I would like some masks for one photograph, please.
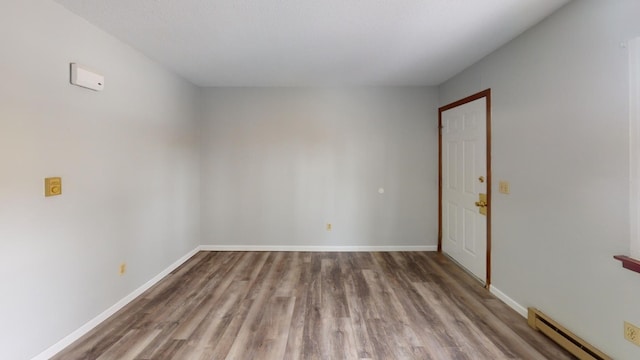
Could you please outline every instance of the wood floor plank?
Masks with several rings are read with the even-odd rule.
[[[355,339],[351,323],[351,319],[347,318],[323,318],[320,323],[321,329],[320,333],[321,337],[320,341],[321,347],[321,359],[358,359],[357,349],[355,345]]]
[[[254,304],[254,300],[246,299],[238,303],[238,307],[233,313],[233,315],[224,317],[223,320],[208,339],[208,343],[204,343],[207,347],[206,351],[202,354],[201,359],[215,359],[217,360],[226,359],[228,354],[236,339],[248,315]]]
[[[152,341],[156,339],[161,332],[160,330],[155,330],[157,331],[145,332],[143,336],[138,337],[137,341],[131,345],[125,346],[116,346],[112,347],[113,352],[110,358],[114,360],[132,360],[137,359],[140,354]],[[139,332],[141,330],[136,330]]]
[[[291,320],[295,303],[295,298],[291,297],[274,297],[267,305],[264,309],[264,315],[259,327],[264,330],[264,335],[263,339],[259,344],[255,352],[260,358],[273,359],[279,359],[283,358],[285,352],[290,329]]]
[[[336,257],[334,256],[330,258],[321,259],[321,290],[322,318],[344,318],[349,317],[349,311],[345,292],[343,275]]]
[[[279,276],[279,280],[276,286],[276,291],[274,296],[281,297],[296,297],[296,290],[298,287],[298,281],[300,278],[303,264],[302,254],[297,252],[289,254],[287,267],[282,267],[283,271]]]
[[[527,326],[526,320],[492,295],[476,280],[443,255],[429,252],[365,253],[253,252],[199,252],[135,300],[53,358],[66,360],[179,359],[209,360],[237,359],[286,360],[303,359],[415,359],[426,360],[542,359],[565,360],[574,358],[545,337]]]
[[[307,300],[308,289],[312,278],[310,257],[306,254],[300,254],[299,274],[295,281],[295,285],[293,289],[293,293],[295,300],[293,311],[290,323],[290,329],[285,353],[283,359],[290,360],[301,358],[303,346]]]
[[[261,344],[267,340],[267,329],[260,325],[265,317],[269,316],[268,310],[272,297],[275,292],[281,266],[284,266],[284,253],[272,253],[265,263],[265,270],[261,272],[258,276],[260,280],[255,282],[246,297],[255,301],[254,302],[226,358],[231,359],[252,359],[259,358],[259,354],[261,350]]]
[[[365,294],[364,289],[359,290],[354,279],[354,273],[361,274],[359,265],[352,253],[342,254],[340,259],[341,267],[345,275],[345,292],[349,309],[357,356],[361,359],[373,359],[373,350],[366,326],[362,298]],[[364,284],[364,279],[362,278],[360,283]]]
[[[134,329],[130,331],[111,347],[99,356],[96,360],[118,360],[127,357],[132,358],[138,355],[145,347],[159,335],[160,331],[156,331],[148,336],[141,336],[141,330]]]
[[[469,347],[475,349],[478,358],[490,359],[503,358],[514,358],[509,354],[505,354],[478,329],[471,321],[458,311],[455,307],[451,307],[446,304],[447,299],[435,296],[429,286],[425,286],[421,283],[414,283],[414,285],[427,302],[440,309],[437,313],[444,330],[454,339],[454,344],[458,347]]]
[[[478,331],[491,340],[493,344],[501,349],[505,358],[544,358],[544,356],[519,336],[518,336],[503,322],[493,315],[490,309],[484,306],[482,299],[476,297],[464,291],[465,288],[458,282],[450,278],[444,270],[440,269],[436,269],[443,280],[443,285],[441,293],[446,297],[446,301],[456,304],[455,309],[466,319],[467,323],[471,323],[477,325]],[[450,291],[444,291],[445,288]]]
[[[321,332],[322,318],[320,312],[322,308],[321,297],[322,299],[321,286],[321,258],[318,256],[311,256],[310,271],[312,275],[309,279],[305,300],[304,326],[303,331],[302,342],[298,356],[303,359],[322,359],[322,352],[320,339],[322,335]]]
[[[447,358],[451,349],[451,345],[456,343],[456,338],[452,337],[446,330],[439,317],[438,312],[447,310],[435,306],[436,304],[425,302],[424,299],[410,281],[410,276],[403,273],[390,253],[386,253],[375,254],[379,259],[379,269],[388,281],[390,286],[397,294],[398,301],[407,314],[407,321],[419,335],[423,345],[434,358]],[[425,321],[431,326],[421,326]]]

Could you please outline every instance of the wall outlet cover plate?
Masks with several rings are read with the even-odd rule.
[[[61,177],[51,177],[49,178],[45,178],[45,196],[47,197],[61,195],[62,191]]]

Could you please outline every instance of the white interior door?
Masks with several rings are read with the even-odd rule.
[[[442,236],[442,250],[482,281],[486,281],[487,261],[487,216],[480,213],[480,207],[475,203],[479,201],[479,194],[487,194],[486,115],[487,99],[483,97],[442,112]]]

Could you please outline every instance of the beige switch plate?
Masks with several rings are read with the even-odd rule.
[[[331,223],[327,223],[326,226],[326,230],[328,231],[332,231],[332,225]]]
[[[51,177],[49,178],[45,178],[45,196],[47,197],[61,195],[62,191],[61,177]]]
[[[509,194],[510,192],[510,186],[509,182],[505,181],[499,181],[499,192],[503,194]]]

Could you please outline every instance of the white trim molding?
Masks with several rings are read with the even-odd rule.
[[[503,302],[521,315],[525,318],[527,318],[528,312],[526,308],[518,303],[514,300],[498,289],[492,285],[490,285],[490,292]]]
[[[200,245],[200,251],[268,251],[291,252],[391,252],[432,251],[437,251],[437,245],[413,246],[298,246],[278,245],[274,246],[256,245]]]
[[[629,137],[630,169],[630,256],[636,259],[640,259],[640,38],[636,38],[628,41],[629,61]]]
[[[201,249],[197,247],[176,261],[164,270],[144,284],[100,314],[86,323],[82,326],[32,359],[33,360],[45,360],[49,359],[61,351],[100,324],[150,288],[197,253]]]

